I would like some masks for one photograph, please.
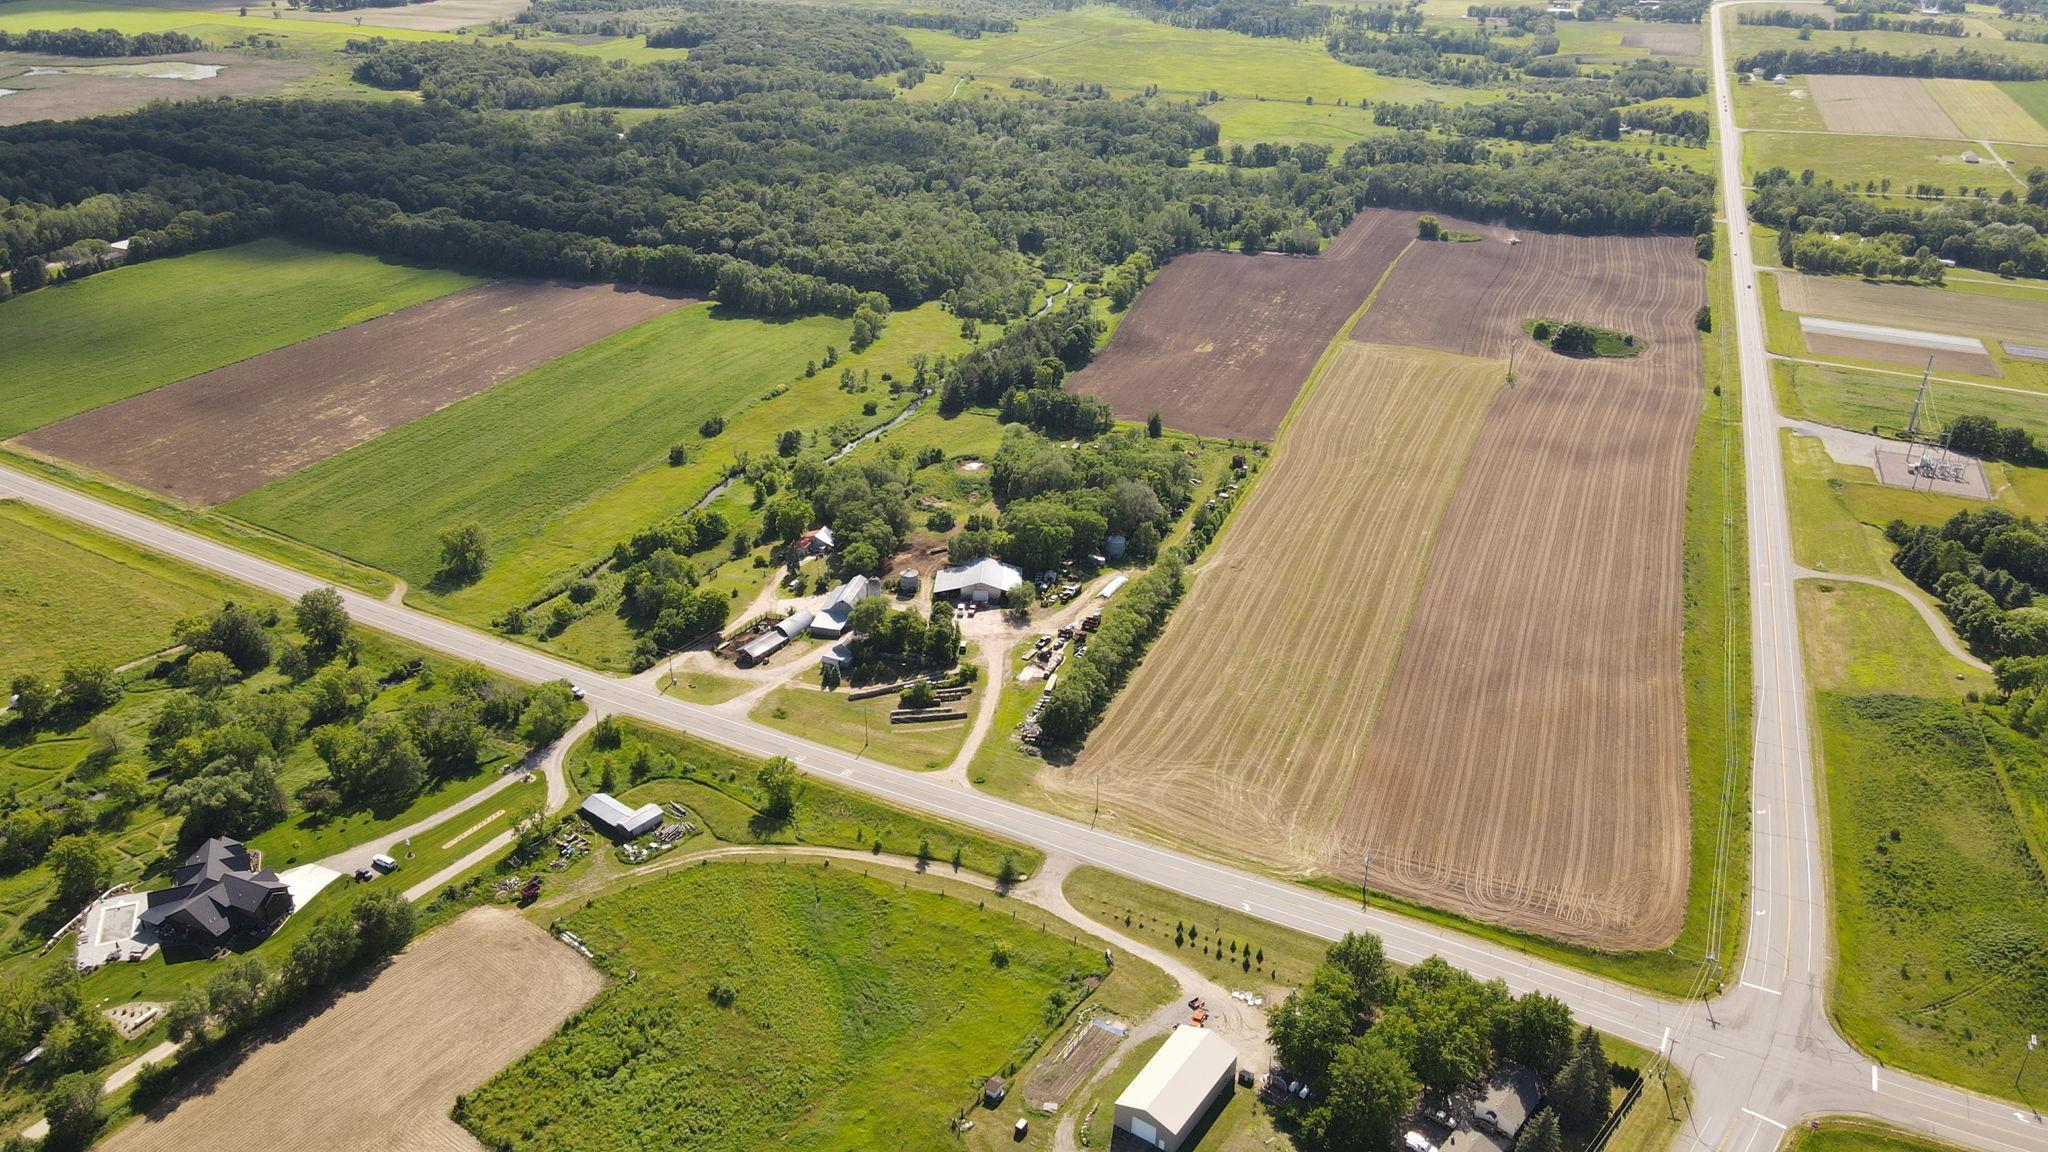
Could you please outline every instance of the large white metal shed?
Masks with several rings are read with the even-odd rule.
[[[1163,1152],[1178,1152],[1215,1102],[1229,1091],[1237,1069],[1238,1053],[1216,1033],[1183,1024],[1171,1033],[1165,1043],[1116,1101],[1114,1126]]]

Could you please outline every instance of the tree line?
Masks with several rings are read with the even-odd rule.
[[[1757,172],[1753,178],[1752,211],[1756,219],[1778,230],[1781,259],[1798,259],[1803,244],[1808,255],[1827,253],[1837,236],[1877,238],[1903,259],[1924,249],[1933,256],[1963,266],[2011,275],[2048,276],[2048,242],[2041,234],[2048,229],[2048,171],[2037,167],[2028,173],[2024,198],[2009,191],[1995,200],[1951,201],[1928,207],[1907,207],[1858,195],[1856,189],[1815,180],[1810,170],[1796,178],[1782,167]]]
[[[1577,1028],[1563,1002],[1539,992],[1515,997],[1502,981],[1481,981],[1433,956],[1402,973],[1392,970],[1377,937],[1350,933],[1332,946],[1308,980],[1271,1013],[1268,1035],[1288,1076],[1309,1087],[1309,1106],[1300,1118],[1300,1136],[1310,1151],[1392,1147],[1423,1090],[1445,1096],[1479,1083],[1498,1064],[1511,1061],[1540,1076],[1549,1088],[1544,1108],[1525,1121],[1514,1152],[1562,1152],[1565,1132],[1582,1141],[1599,1129],[1609,1116],[1614,1074],[1598,1032]]]
[[[148,32],[129,35],[113,29],[86,30],[80,27],[55,30],[0,31],[0,51],[48,54],[81,57],[151,56],[202,51],[207,48],[206,41],[179,32]]]
[[[2048,78],[2048,66],[1962,47],[1946,53],[1932,49],[1914,56],[1861,47],[1836,46],[1823,49],[1797,48],[1769,48],[1737,60],[1737,71],[1763,70],[1767,74],[1843,74],[2016,81]]]
[[[1939,526],[1911,525],[1896,519],[1886,526],[1886,537],[1897,547],[1892,562],[1905,575],[1937,596],[1960,636],[1985,658],[2048,656],[2048,608],[2035,605],[2037,589],[2048,585],[2048,528],[1996,507],[1959,512]]]

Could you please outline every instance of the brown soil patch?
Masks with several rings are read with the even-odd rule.
[[[1847,277],[1810,276],[1784,270],[1773,274],[1784,311],[1878,325],[1929,331],[1976,335],[2038,343],[2048,330],[2048,302],[1990,296],[1960,289],[1873,282]]]
[[[1815,104],[1830,132],[1960,139],[1964,136],[1918,78],[1835,75],[1813,75],[1806,79]]]
[[[1624,33],[1622,41],[1623,47],[1646,51],[1654,55],[1682,57],[1698,57],[1701,51],[1700,32],[1696,29],[1663,29],[1659,30],[1632,30]]]
[[[1053,1056],[1045,1060],[1035,1069],[1022,1097],[1029,1107],[1041,1107],[1048,1104],[1061,1105],[1095,1072],[1124,1038],[1108,1026],[1091,1019],[1080,1023],[1062,1039]]]
[[[510,911],[488,908],[472,911],[418,941],[364,988],[346,993],[282,1038],[247,1051],[226,1075],[118,1130],[100,1146],[108,1152],[177,1152],[216,1145],[228,1133],[237,1152],[301,1152],[305,1149],[475,1149],[477,1142],[447,1116],[454,1100],[539,1043],[601,988],[602,977],[577,954]]]
[[[68,418],[19,438],[29,448],[82,464],[189,503],[213,504],[232,499],[612,333],[691,302],[693,297],[601,285],[506,280],[458,292]]]
[[[1806,331],[1803,336],[1810,352],[1816,355],[1900,365],[1915,368],[1926,367],[1931,356],[1935,370],[1995,377],[2002,375],[1995,362],[1988,355],[1943,348],[1931,348]]]
[[[156,101],[282,93],[290,82],[313,73],[311,63],[265,59],[229,53],[196,53],[165,57],[106,58],[84,59],[20,53],[0,53],[0,88],[16,90],[0,98],[0,127],[45,120],[67,120],[132,110]],[[177,80],[75,73],[24,75],[29,66],[58,65],[69,67],[180,62],[226,65],[215,77],[199,80]]]
[[[1130,309],[1105,352],[1072,379],[1071,388],[1105,399],[1120,418],[1141,419],[1156,410],[1170,426],[1203,435],[1271,439],[1314,364],[1341,325],[1361,305],[1389,264],[1414,237],[1416,213],[1367,209],[1317,257],[1202,252],[1178,257],[1163,268]]]
[[[1681,664],[1683,523],[1689,452],[1703,386],[1694,312],[1706,296],[1703,271],[1684,239],[1522,235],[1524,242],[1418,246],[1403,259],[1355,336],[1497,356],[1516,346],[1518,383],[1495,400],[1441,528],[1425,585],[1325,865],[1353,877],[1370,850],[1373,884],[1474,917],[1607,948],[1645,948],[1667,943],[1683,921],[1688,825]],[[1645,336],[1647,352],[1628,361],[1569,359],[1531,348],[1519,324],[1538,314],[1575,318]]]

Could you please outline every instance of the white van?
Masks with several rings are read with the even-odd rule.
[[[399,866],[398,862],[391,856],[381,853],[373,856],[371,862],[372,866],[382,872],[388,873],[397,870]]]

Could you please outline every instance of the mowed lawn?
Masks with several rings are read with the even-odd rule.
[[[438,604],[465,618],[488,618],[512,604],[524,604],[556,577],[596,558],[640,527],[689,508],[741,453],[772,454],[777,433],[860,416],[864,402],[881,406],[875,423],[902,404],[879,378],[885,369],[907,380],[912,352],[954,350],[959,344],[953,321],[934,306],[894,316],[881,341],[858,356],[845,355],[847,322],[827,315],[777,322],[728,317],[709,304],[677,310],[599,341],[222,506],[228,513],[397,574],[423,590],[439,566],[439,532],[472,521],[482,524],[491,540],[491,566],[480,583],[435,597]],[[870,392],[842,391],[837,374],[845,367],[875,373]],[[805,362],[822,359],[828,344],[842,349],[840,364],[805,380]],[[686,443],[691,464],[672,469],[665,464],[667,448]],[[728,421],[719,437],[700,437],[699,426],[713,415]],[[788,391],[756,404],[784,385]]]
[[[481,283],[480,279],[452,271],[394,263],[370,256],[282,239],[264,239],[237,246],[140,264],[27,294],[0,304],[0,438],[9,437],[58,419]]]
[[[1827,692],[1884,692],[1950,698],[1966,690],[1990,691],[1991,677],[1966,665],[1946,651],[1906,597],[1908,593],[1841,581],[1811,579],[1798,582],[1797,591],[1807,672],[1816,690]]]
[[[973,894],[901,889],[893,878],[860,876],[854,867],[760,862],[694,866],[597,899],[562,923],[587,942],[615,982],[553,1038],[461,1100],[455,1116],[491,1148],[582,1152],[639,1147],[649,1132],[670,1149],[933,1148],[946,1144],[945,1122],[975,1099],[980,1081],[1030,1050],[1029,1039],[1052,1034],[1078,992],[1078,978],[1102,969],[1099,951],[1018,922],[1005,909],[979,907]]]
[[[1777,361],[1773,366],[1780,406],[1787,415],[1863,432],[1878,428],[1884,435],[1896,435],[1906,427],[1919,391],[1919,380],[1910,374],[1887,375],[1856,368]],[[2048,440],[2048,393],[2037,397],[2006,390],[1943,385],[1937,380],[1934,386],[1938,414],[1946,421],[1965,415],[1984,415],[2003,425],[2021,425],[2039,439]]]
[[[67,665],[85,662],[126,663],[167,646],[177,619],[204,611],[235,594],[232,585],[156,554],[139,550],[63,519],[13,501],[0,501],[0,650],[0,684],[28,671],[52,680]]]

